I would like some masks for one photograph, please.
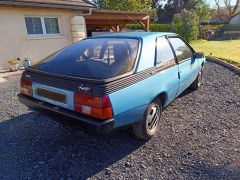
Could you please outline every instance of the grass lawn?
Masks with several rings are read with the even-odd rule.
[[[237,66],[240,67],[240,40],[233,40],[215,41],[199,40],[197,41],[193,41],[190,43],[194,49],[198,52],[203,52],[206,56],[210,56],[218,58],[224,60]]]

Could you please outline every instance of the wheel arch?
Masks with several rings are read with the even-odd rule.
[[[156,98],[160,100],[161,102],[162,107],[165,107],[168,97],[167,93],[166,92],[162,92],[160,93],[156,96],[155,96],[151,102],[155,99],[156,99]]]

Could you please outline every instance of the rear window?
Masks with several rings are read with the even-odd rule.
[[[33,66],[33,68],[43,71],[71,76],[94,79],[104,79],[109,78],[123,74],[128,72],[132,70],[134,66],[137,56],[139,45],[139,40],[135,39],[105,38],[97,38],[93,39],[87,39],[71,45],[63,49],[44,59],[38,63]]]

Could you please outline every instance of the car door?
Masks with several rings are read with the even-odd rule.
[[[178,91],[180,81],[178,75],[178,66],[176,62],[175,56],[169,42],[165,36],[163,36],[157,38],[156,58],[155,63],[156,68],[158,72],[159,77],[159,84],[166,92],[168,96],[168,101],[167,99],[166,105],[168,104],[175,99],[176,96]]]
[[[179,72],[180,83],[179,88],[177,95],[180,95],[184,90],[188,88],[195,79],[197,75],[196,73],[198,69],[198,63],[194,58],[194,52],[187,43],[180,38],[178,37],[168,37],[169,40],[172,46],[176,56],[178,62]]]

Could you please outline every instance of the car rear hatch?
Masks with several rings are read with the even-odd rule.
[[[114,83],[116,79],[120,79],[134,73],[134,68],[136,65],[136,60],[138,55],[139,45],[139,40],[135,39],[115,38],[97,38],[95,39],[87,39],[74,44],[55,53],[29,68],[23,73],[22,80],[21,92],[26,95],[29,95],[36,99],[77,112],[95,117],[101,119],[111,118],[113,114],[110,101],[108,97],[109,93],[116,89],[120,85]]]

